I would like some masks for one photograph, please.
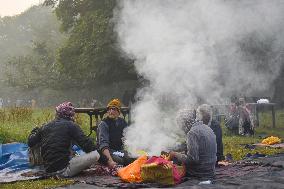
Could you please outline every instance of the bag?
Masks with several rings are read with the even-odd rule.
[[[141,176],[144,182],[155,182],[164,185],[172,185],[177,184],[181,182],[181,178],[185,175],[185,167],[183,166],[178,166],[167,160],[161,157],[159,157],[153,156],[153,157],[149,159],[146,163],[147,164],[142,165],[141,170]]]
[[[138,182],[136,183],[142,182],[141,173],[141,166],[146,163],[147,159],[147,157],[148,156],[145,155],[141,156],[136,160],[132,163],[125,167],[118,170],[118,175],[123,181],[128,182]]]
[[[34,146],[29,148],[28,150],[29,160],[31,166],[36,166],[43,165],[44,162],[41,155],[41,149],[40,144],[38,144]]]

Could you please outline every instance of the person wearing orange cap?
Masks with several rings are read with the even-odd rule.
[[[123,142],[122,140],[123,136],[123,132],[127,125],[126,121],[122,118],[120,117],[121,109],[121,103],[119,99],[113,99],[108,103],[107,108],[107,112],[106,116],[101,122],[98,126],[97,135],[97,144],[100,151],[103,154],[108,158],[107,162],[102,162],[110,167],[114,167],[118,164],[125,165],[127,165],[126,158],[126,153],[123,149]]]

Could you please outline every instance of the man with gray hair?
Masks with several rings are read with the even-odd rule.
[[[203,179],[210,179],[214,177],[215,173],[216,154],[217,148],[216,139],[215,135],[211,129],[207,125],[203,124],[201,120],[196,120],[196,112],[191,109],[183,109],[178,112],[177,117],[177,121],[178,125],[182,127],[183,130],[186,134],[186,146],[187,144],[186,154],[179,153],[174,151],[170,152],[170,160],[175,158],[180,162],[184,163],[186,166],[186,176],[192,176],[197,177]]]
[[[204,124],[209,126],[213,131],[216,137],[217,149],[217,162],[223,160],[224,160],[223,151],[222,132],[222,130],[220,124],[217,120],[213,119],[213,113],[212,106],[211,106],[207,104],[201,104],[197,109],[197,119],[202,121]]]

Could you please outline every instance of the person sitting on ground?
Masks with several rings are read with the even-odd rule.
[[[56,107],[56,118],[52,121],[46,124],[39,128],[38,127],[34,128],[28,138],[28,146],[32,148],[39,145],[41,152],[41,156],[44,163],[44,167],[46,172],[65,177],[71,177],[77,174],[90,166],[95,163],[100,159],[106,158],[104,156],[100,156],[95,145],[92,140],[85,135],[82,130],[78,125],[74,123],[74,118],[75,112],[72,103],[68,102],[64,102]],[[79,156],[72,157],[72,153],[71,148],[74,143],[83,149],[82,150],[87,153],[86,154]]]
[[[127,155],[127,152],[123,150],[123,139],[122,141],[124,129],[127,127],[127,123],[124,119],[120,117],[121,111],[121,102],[117,99],[113,99],[108,103],[107,108],[107,112],[106,117],[102,120],[98,126],[97,133],[97,141],[98,147],[101,153],[105,155],[108,159],[108,161],[106,162],[100,162],[107,165],[110,167],[115,167],[117,164],[124,165],[124,166],[130,164],[129,159]]]
[[[215,163],[218,163],[218,161],[224,160],[223,149],[222,134],[222,130],[220,124],[221,123],[214,119],[213,118],[213,111],[211,106],[207,104],[201,104],[197,109],[197,119],[202,121],[204,124],[209,126],[213,131],[216,137],[217,149],[217,162]]]
[[[215,173],[215,165],[217,158],[216,159],[217,148],[216,139],[215,135],[211,129],[207,125],[203,124],[201,120],[196,120],[196,112],[191,109],[183,109],[178,112],[177,117],[177,123],[181,126],[183,130],[186,134],[186,141],[187,149],[186,154],[179,153],[174,151],[169,152],[170,156],[170,159],[175,159],[179,162],[184,163],[186,167],[186,176],[190,176],[197,177],[203,179],[210,179],[214,177]]]

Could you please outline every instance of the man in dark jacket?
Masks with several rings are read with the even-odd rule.
[[[177,119],[178,125],[180,125],[186,134],[186,146],[187,144],[186,154],[179,153],[174,151],[170,152],[170,159],[175,159],[179,162],[183,162],[186,166],[186,175],[189,176],[197,177],[201,179],[211,179],[214,177],[215,173],[216,154],[217,148],[216,139],[215,135],[212,130],[206,125],[202,123],[203,122],[196,119],[195,111],[190,109],[185,109],[178,112]]]
[[[129,163],[126,151],[123,150],[123,142],[122,140],[123,136],[123,132],[127,125],[126,121],[122,118],[118,116],[120,116],[121,106],[121,102],[117,99],[113,99],[108,103],[107,108],[107,112],[106,116],[101,122],[98,126],[97,133],[97,141],[98,147],[101,153],[107,157],[107,162],[101,162],[107,164],[108,166],[113,167],[117,165],[117,164],[126,165]]]
[[[47,173],[53,173],[68,177],[74,176],[94,163],[97,162],[100,157],[92,140],[85,135],[79,126],[74,123],[74,117],[75,113],[73,105],[69,102],[65,102],[56,107],[56,118],[52,121],[42,126],[42,127],[33,129],[28,139],[28,146],[32,148],[37,145],[39,145],[41,150],[41,156],[43,160],[45,169]],[[73,144],[79,145],[86,154],[80,156],[72,157],[71,148]]]

